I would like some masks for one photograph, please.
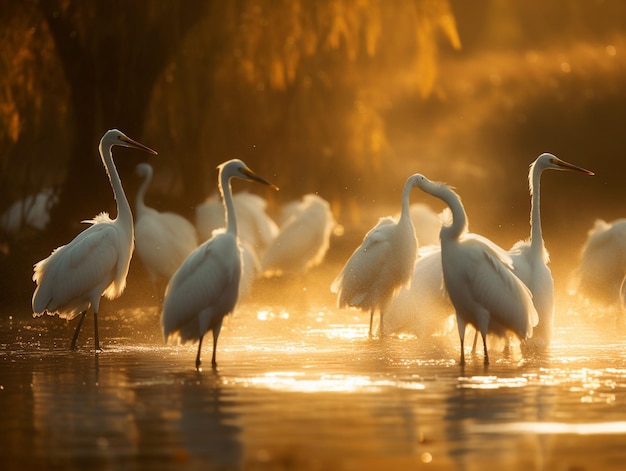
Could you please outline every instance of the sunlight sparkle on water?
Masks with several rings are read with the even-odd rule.
[[[478,424],[473,426],[473,431],[479,433],[505,433],[560,434],[589,435],[597,435],[620,434],[626,433],[626,422],[622,421],[615,422],[579,423],[543,422],[514,422],[503,424]]]
[[[289,319],[290,316],[288,312],[284,311],[279,312],[278,314],[274,312],[265,310],[262,310],[257,312],[257,320],[262,321],[266,321],[277,318],[282,319]]]
[[[325,374],[314,376],[299,372],[269,372],[259,376],[235,379],[234,382],[249,387],[259,387],[277,391],[309,393],[331,392],[335,393],[366,392],[379,392],[385,388],[424,389],[424,385],[416,382],[402,382],[386,379],[374,379],[368,376],[360,375]]]
[[[491,389],[510,388],[523,387],[528,384],[528,380],[524,377],[505,378],[496,376],[473,376],[471,377],[460,377],[459,380],[458,388],[475,389]]]
[[[318,335],[328,339],[355,340],[368,338],[368,333],[367,328],[361,325],[347,324],[331,324],[317,328],[307,328],[307,334],[312,335]]]

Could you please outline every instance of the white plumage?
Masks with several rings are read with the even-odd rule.
[[[336,224],[328,202],[316,194],[308,194],[303,197],[300,206],[292,208],[292,214],[280,228],[278,235],[274,238],[262,260],[262,270],[267,275],[301,274],[318,265],[322,262],[330,246],[330,236]]]
[[[441,249],[439,245],[431,245],[418,248],[418,256],[414,268],[410,283],[402,287],[393,298],[386,313],[385,328],[388,333],[409,333],[420,337],[448,333],[451,327],[450,319],[454,313],[454,308],[445,290],[441,262]]]
[[[551,272],[548,266],[549,256],[543,240],[540,211],[540,188],[541,176],[544,170],[564,170],[581,172],[593,176],[593,172],[563,161],[548,153],[543,153],[531,164],[528,176],[531,199],[531,207],[530,222],[531,230],[529,239],[519,241],[508,251],[513,261],[514,272],[530,290],[533,296],[533,302],[539,317],[539,321],[533,332],[532,341],[522,344],[525,349],[530,347],[534,350],[546,348],[550,346],[554,319],[554,283]]]
[[[88,308],[92,307],[94,314],[95,348],[99,350],[97,319],[101,295],[113,300],[121,295],[126,285],[126,279],[133,250],[134,231],[132,213],[112,157],[111,148],[116,145],[133,148],[156,154],[153,150],[129,138],[117,130],[108,130],[100,141],[100,154],[117,202],[117,217],[113,220],[104,212],[92,219],[84,222],[92,224],[69,243],[54,250],[49,257],[35,264],[33,279],[37,284],[32,301],[34,316],[40,316],[46,313],[70,320],[82,314],[71,343],[71,349],[75,348],[80,329]]]
[[[230,180],[236,178],[259,182],[277,188],[252,172],[242,161],[235,159],[225,162],[219,166],[218,186],[224,202],[224,211],[226,219],[226,230],[216,230],[212,237],[198,247],[191,253],[172,277],[166,290],[161,319],[165,339],[178,338],[182,343],[199,341],[196,359],[196,368],[200,367],[202,341],[205,333],[211,330],[213,334],[213,343],[212,366],[216,367],[216,346],[222,323],[224,317],[233,311],[238,300],[242,267],[241,248],[238,239],[237,219],[234,208]]]
[[[268,202],[260,196],[244,191],[235,193],[232,197],[238,224],[238,235],[241,240],[246,242],[255,250],[257,257],[261,258],[279,231],[278,227],[266,212]],[[206,240],[212,236],[213,231],[224,227],[225,219],[223,206],[216,195],[212,195],[196,208],[196,225],[201,241]]]
[[[402,195],[402,209],[400,217],[397,221],[389,217],[380,219],[376,226],[367,233],[361,245],[356,249],[331,285],[331,291],[338,293],[338,307],[351,306],[370,312],[370,335],[372,335],[373,317],[376,310],[380,311],[380,333],[384,332],[383,323],[384,314],[394,293],[410,280],[417,253],[417,242],[409,210],[409,197],[411,189],[417,185],[418,175],[413,175],[406,180]]]
[[[415,231],[419,246],[439,245],[439,234],[443,221],[446,217],[444,212],[438,214],[428,205],[424,203],[419,202],[410,204],[410,215]],[[397,214],[395,218],[399,218],[400,214]]]
[[[580,261],[575,274],[575,291],[583,297],[606,306],[613,306],[619,302],[622,283],[626,276],[626,219],[618,219],[609,223],[598,218],[588,233],[587,239],[582,249]]]
[[[5,211],[0,219],[0,226],[8,234],[15,235],[21,230],[26,227],[30,227],[43,232],[50,220],[50,210],[58,201],[58,197],[53,188],[46,188],[34,195],[29,195],[25,199],[15,202]]]
[[[184,260],[198,245],[197,234],[194,225],[182,216],[171,212],[160,212],[153,208],[146,206],[144,199],[146,191],[151,182],[153,174],[152,166],[147,163],[140,163],[136,168],[137,174],[144,179],[136,195],[135,222],[135,240],[137,253],[148,272],[153,284],[157,284],[159,279],[168,281]]]
[[[417,179],[417,184],[423,191],[444,201],[451,208],[453,219],[452,224],[443,226],[440,234],[443,275],[446,289],[455,308],[461,347],[461,364],[465,364],[464,355],[464,340],[466,324],[471,324],[480,332],[483,339],[485,365],[489,363],[486,341],[487,332],[501,334],[510,330],[523,340],[532,337],[533,328],[538,322],[537,312],[532,302],[532,296],[529,290],[513,273],[512,260],[506,252],[495,244],[482,236],[467,233],[467,217],[460,199],[452,189],[443,183],[432,182],[420,174]]]

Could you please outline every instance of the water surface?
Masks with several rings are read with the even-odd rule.
[[[105,301],[100,322],[103,352],[94,356],[91,318],[84,323],[77,352],[67,351],[75,324],[49,317],[32,319],[29,312],[5,313],[0,320],[0,459],[4,469],[252,469],[267,470],[490,469],[559,470],[624,469],[626,458],[626,341],[617,329],[597,329],[593,322],[570,313],[561,314],[551,350],[541,358],[523,359],[515,348],[509,353],[493,350],[490,367],[482,366],[482,355],[469,356],[466,368],[459,367],[457,335],[419,339],[413,336],[368,339],[368,316],[355,311],[335,309],[330,303],[310,303],[306,298],[288,307],[248,302],[225,324],[220,337],[217,372],[210,369],[210,341],[204,347],[205,369],[194,371],[195,347],[165,345],[160,334],[157,306],[127,308]]]

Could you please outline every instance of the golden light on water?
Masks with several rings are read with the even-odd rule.
[[[559,434],[592,435],[619,434],[626,433],[626,421],[617,421],[613,422],[581,423],[545,422],[515,422],[503,424],[477,424],[472,427],[472,431],[479,433],[510,433],[514,434],[521,433],[546,434]]]
[[[337,339],[352,340],[363,339],[368,336],[367,329],[360,325],[332,324],[322,329],[309,329],[309,333],[318,333],[323,335],[329,339]]]
[[[324,374],[317,376],[307,374],[303,372],[287,371],[283,372],[269,372],[258,376],[243,378],[237,378],[230,381],[246,387],[264,388],[276,391],[307,393],[325,393],[379,392],[385,389],[397,388],[419,390],[426,389],[422,383],[409,381],[401,381],[394,379],[387,379],[383,378],[377,379],[364,375]]]
[[[512,388],[523,387],[528,385],[528,380],[524,377],[505,378],[496,376],[473,376],[471,377],[460,377],[459,380],[458,388],[473,389],[489,389]]]
[[[272,311],[266,310],[258,310],[257,313],[257,320],[262,321],[266,321],[271,320],[276,318],[283,319],[289,319],[289,312],[285,311],[281,311],[277,313]]]

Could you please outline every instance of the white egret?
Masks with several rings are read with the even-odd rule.
[[[196,230],[194,225],[181,215],[171,212],[160,212],[153,208],[146,206],[144,199],[146,191],[151,182],[153,175],[153,167],[147,163],[141,163],[136,166],[136,171],[143,181],[136,195],[135,220],[135,239],[136,251],[149,274],[152,283],[156,286],[160,280],[164,279],[168,281],[180,265],[193,250],[197,247],[198,243]],[[159,296],[163,294],[160,290]]]
[[[302,203],[292,214],[281,227],[278,235],[274,238],[261,262],[263,271],[266,275],[301,274],[318,265],[322,262],[330,246],[330,236],[336,224],[328,202],[316,194],[307,194],[302,199]]]
[[[53,188],[46,188],[34,195],[30,195],[23,199],[14,203],[4,212],[0,218],[0,226],[6,233],[15,235],[22,229],[26,227],[31,227],[39,231],[43,231],[49,222],[50,218],[50,210],[58,201],[58,195]]]
[[[230,180],[236,178],[263,183],[275,189],[279,188],[253,173],[241,160],[234,159],[219,165],[218,187],[223,200],[226,222],[226,229],[215,232],[212,238],[202,244],[191,253],[172,277],[166,290],[161,319],[165,339],[177,338],[183,343],[199,341],[195,368],[200,369],[202,340],[205,334],[211,329],[213,336],[212,367],[216,367],[216,346],[222,323],[224,317],[233,311],[238,300],[242,265],[241,249],[238,238],[237,220],[233,202]]]
[[[338,307],[353,306],[370,312],[370,323],[369,334],[372,335],[374,311],[378,310],[380,314],[380,333],[384,333],[383,324],[384,314],[394,293],[410,280],[417,254],[417,242],[409,210],[409,196],[412,188],[416,187],[420,176],[416,174],[408,178],[403,189],[401,214],[398,220],[388,217],[380,219],[377,225],[367,233],[361,245],[356,249],[331,285],[331,291],[338,293]]]
[[[532,336],[533,327],[538,321],[538,315],[533,303],[530,291],[513,272],[512,260],[505,251],[489,240],[479,235],[467,233],[467,217],[459,196],[445,184],[431,181],[419,174],[415,183],[425,192],[444,201],[450,208],[453,219],[451,225],[444,225],[440,232],[442,268],[446,289],[455,309],[461,347],[460,363],[464,366],[464,340],[466,324],[471,324],[482,334],[484,353],[484,363],[489,364],[486,340],[487,332],[502,334],[510,330],[524,341]]]
[[[613,306],[620,301],[620,288],[626,275],[626,219],[619,219],[609,223],[603,220],[598,219],[591,230],[589,230],[587,238],[582,250],[579,265],[576,270],[576,291],[582,296],[606,306]]]
[[[530,238],[518,241],[509,251],[513,262],[514,272],[530,290],[533,296],[533,302],[539,317],[539,322],[533,331],[532,344],[523,346],[536,348],[544,348],[550,345],[553,327],[554,315],[554,282],[548,265],[549,261],[549,255],[543,239],[540,212],[540,184],[541,176],[544,170],[562,170],[582,172],[588,175],[595,175],[590,171],[566,162],[549,153],[542,153],[530,166],[528,177],[531,202],[530,224],[531,228]]]
[[[71,349],[74,350],[81,326],[87,311],[91,305],[94,314],[95,350],[99,350],[97,315],[101,296],[114,299],[120,296],[124,290],[134,244],[134,233],[132,212],[112,157],[112,147],[116,145],[138,149],[157,155],[155,151],[129,138],[119,130],[114,129],[106,132],[102,138],[99,147],[101,158],[112,187],[117,206],[117,217],[111,220],[107,213],[101,213],[92,220],[84,221],[92,225],[77,236],[68,244],[57,248],[45,259],[35,264],[33,279],[37,284],[32,300],[33,314],[36,318],[46,313],[70,320],[82,314],[71,342]]]

